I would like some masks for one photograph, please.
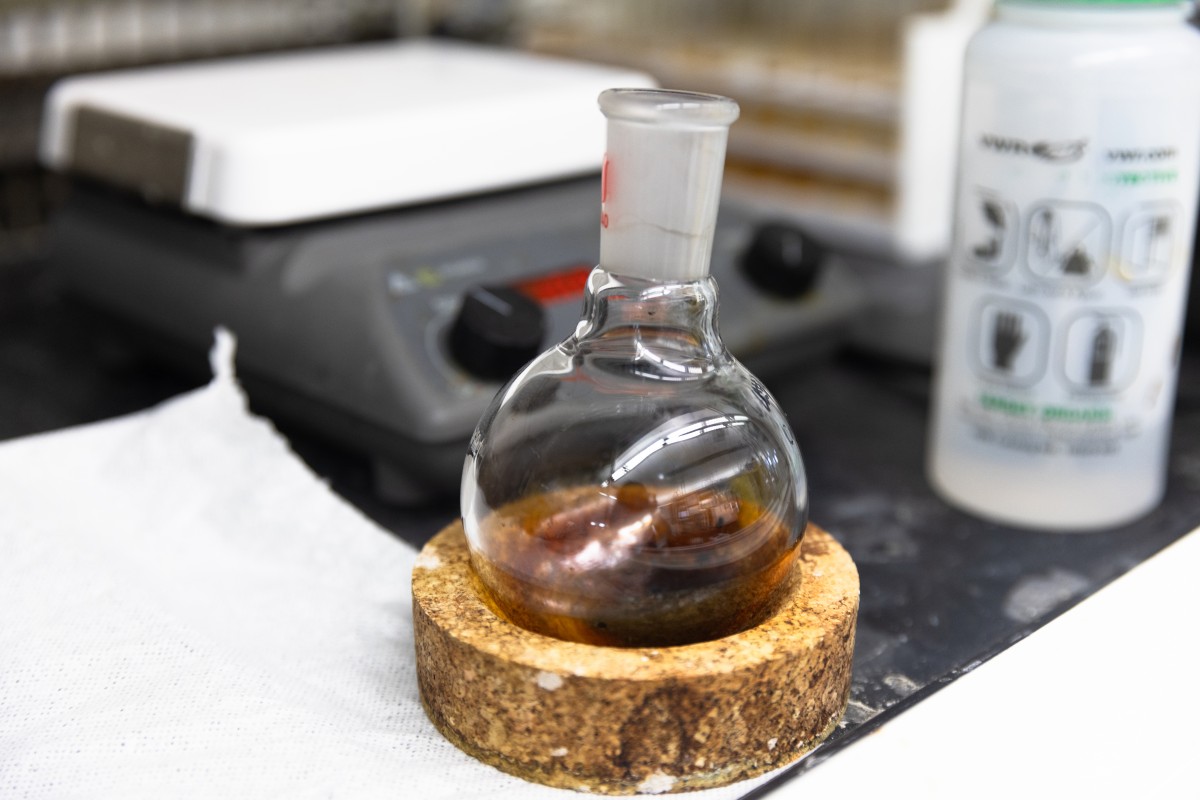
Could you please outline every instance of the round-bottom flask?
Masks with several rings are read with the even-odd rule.
[[[527,629],[572,641],[621,646],[669,646],[717,638],[749,628],[767,617],[790,587],[792,569],[807,520],[807,491],[800,455],[786,420],[768,391],[730,355],[718,336],[716,286],[707,273],[728,127],[738,108],[725,98],[676,92],[616,89],[600,96],[610,124],[602,223],[601,265],[589,277],[583,318],[572,336],[531,362],[500,391],[472,437],[462,483],[462,512],[473,564],[484,596],[500,615]]]

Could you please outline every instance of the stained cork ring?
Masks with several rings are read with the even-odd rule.
[[[726,785],[788,764],[816,747],[837,725],[848,700],[859,586],[854,562],[829,534],[813,524],[807,529],[798,563],[801,579],[776,614],[751,630],[713,641],[671,648],[618,648],[569,643],[527,631],[497,616],[479,597],[461,524],[457,522],[438,533],[422,550],[413,573],[413,608],[418,678],[422,702],[430,719],[446,738],[477,759],[520,777],[552,786],[608,794],[677,792]]]

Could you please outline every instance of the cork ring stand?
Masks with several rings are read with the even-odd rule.
[[[677,792],[723,785],[782,767],[814,748],[834,729],[847,704],[859,591],[857,571],[850,557],[823,529],[809,525],[797,564],[800,579],[778,613],[756,627],[722,639],[670,648],[617,648],[571,643],[529,632],[497,616],[479,596],[460,522],[438,533],[423,549],[413,574],[413,605],[418,677],[423,706],[433,723],[451,742],[478,759],[522,778],[552,786],[608,794]]]

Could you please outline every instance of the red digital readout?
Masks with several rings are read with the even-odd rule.
[[[592,269],[591,265],[576,265],[518,283],[515,288],[532,298],[544,304],[570,299],[576,299],[582,296],[589,275]]]

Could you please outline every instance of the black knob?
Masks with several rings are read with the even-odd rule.
[[[503,286],[481,286],[473,289],[466,294],[449,334],[449,347],[454,358],[465,370],[482,379],[500,381],[506,380],[540,352],[545,332],[544,310],[535,300],[512,288]]]
[[[743,271],[753,284],[766,292],[784,297],[797,297],[812,290],[819,275],[821,265],[825,258],[825,249],[799,228],[789,223],[772,222],[763,224],[757,229],[749,246],[743,256],[742,265]]]

